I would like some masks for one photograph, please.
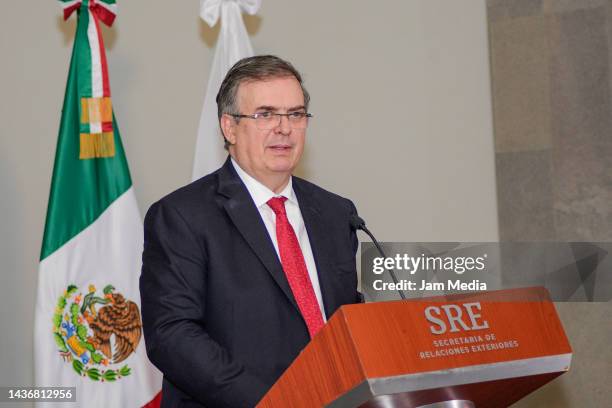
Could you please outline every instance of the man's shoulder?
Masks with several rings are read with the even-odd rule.
[[[340,195],[325,189],[311,182],[295,176],[293,178],[294,190],[297,189],[305,194],[309,194],[324,206],[338,207],[352,212],[355,207],[351,200]]]
[[[189,183],[181,187],[166,195],[153,204],[150,208],[162,206],[160,207],[171,208],[181,213],[185,212],[200,211],[214,203],[214,197],[216,194],[218,186],[218,170]]]

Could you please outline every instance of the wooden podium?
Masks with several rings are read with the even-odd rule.
[[[543,288],[526,288],[413,300],[347,305],[340,308],[279,379],[257,406],[261,408],[322,407],[418,407],[431,405],[437,407],[507,407],[569,369],[572,351],[548,292]]]

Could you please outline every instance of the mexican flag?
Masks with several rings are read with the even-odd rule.
[[[115,17],[116,7],[115,0],[60,0],[66,19],[76,10],[78,19],[63,107],[40,260],[34,336],[35,354],[35,378],[37,386],[76,387],[77,405],[91,407],[129,407],[158,406],[162,375],[152,366],[146,355],[140,313],[139,279],[143,241],[143,230],[126,159],[112,106],[104,44],[100,29],[100,22],[111,25]]]

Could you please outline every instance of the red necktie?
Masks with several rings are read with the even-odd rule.
[[[311,339],[324,325],[323,319],[308,272],[302,252],[296,235],[287,217],[285,206],[286,197],[276,197],[269,200],[267,203],[276,215],[276,232],[281,263],[289,284],[308,329]]]

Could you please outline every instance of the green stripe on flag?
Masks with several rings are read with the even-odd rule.
[[[69,71],[61,120],[43,241],[41,252],[41,261],[47,257],[96,220],[108,206],[132,185],[129,170],[116,121],[113,114],[115,156],[106,158],[79,159],[80,139],[80,98],[91,96],[91,57],[87,34],[89,19],[88,13],[81,13],[78,22]]]

